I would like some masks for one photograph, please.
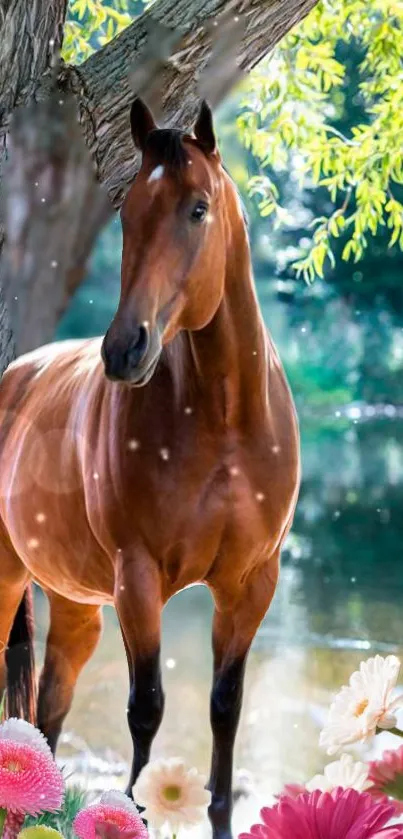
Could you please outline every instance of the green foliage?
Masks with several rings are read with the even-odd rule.
[[[73,821],[78,812],[87,804],[87,796],[85,791],[76,786],[67,787],[62,809],[56,813],[45,813],[38,817],[26,817],[23,827],[42,825],[53,828],[58,831],[67,839],[73,839],[75,835],[72,828]]]
[[[132,22],[133,18],[143,9],[143,3],[138,0],[70,0],[65,28],[62,54],[65,61],[71,63],[78,63],[86,59],[95,51],[110,41]]]
[[[403,50],[403,3],[395,0],[321,0],[306,19],[281,42],[274,54],[253,73],[248,83],[243,111],[238,121],[243,141],[260,162],[261,173],[250,180],[250,191],[258,196],[262,216],[274,215],[279,223],[287,220],[287,211],[280,205],[275,172],[295,170],[302,184],[326,187],[334,211],[313,221],[314,230],[308,252],[294,264],[295,269],[310,283],[316,275],[322,277],[327,259],[334,266],[334,248],[339,238],[343,239],[342,259],[357,262],[362,258],[370,239],[385,225],[389,232],[389,248],[397,244],[403,251],[403,204],[399,199],[403,182],[403,93],[401,57]],[[337,56],[341,44],[353,45],[361,53],[356,98],[362,105],[363,119],[344,134],[335,125],[342,110],[345,96],[346,68]]]

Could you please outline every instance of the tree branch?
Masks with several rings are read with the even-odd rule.
[[[87,144],[95,159],[100,179],[106,186],[115,206],[119,206],[127,189],[135,174],[137,163],[130,134],[128,114],[135,86],[136,92],[145,93],[145,78],[153,88],[147,87],[148,101],[150,92],[159,95],[166,122],[188,128],[193,122],[200,99],[199,85],[202,75],[210,60],[221,27],[229,15],[243,23],[242,33],[237,47],[237,61],[240,71],[247,73],[316,4],[316,0],[159,0],[122,33],[78,68],[69,67],[62,71],[61,80],[76,96]],[[175,46],[174,55],[156,57],[150,62],[149,43],[154,31],[155,23],[170,28]],[[147,54],[147,73],[140,72]]]

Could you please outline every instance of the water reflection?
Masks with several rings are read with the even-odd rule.
[[[239,829],[256,813],[258,801],[279,790],[285,782],[306,780],[323,766],[324,758],[318,748],[318,734],[332,693],[370,651],[403,652],[401,547],[403,543],[403,422],[393,419],[355,424],[351,417],[320,426],[302,422],[304,478],[294,529],[285,551],[281,581],[271,610],[259,632],[249,660],[244,707],[237,747],[237,766],[251,772],[256,793],[248,806],[239,801],[237,823]],[[207,773],[211,741],[208,719],[208,698],[211,674],[210,634],[212,607],[207,590],[193,587],[172,600],[165,611],[163,643],[164,681],[167,694],[166,716],[154,748],[154,756],[180,754]],[[131,750],[125,716],[127,688],[126,663],[115,615],[107,608],[103,641],[82,675],[66,728],[76,736],[62,747],[64,756],[76,755],[72,765],[82,779],[96,787],[109,786],[113,772],[120,787]],[[43,647],[46,611],[43,597],[39,596],[40,633],[39,648]],[[76,758],[82,746],[80,737],[93,752],[91,761]],[[390,735],[384,734],[381,745],[387,744]]]

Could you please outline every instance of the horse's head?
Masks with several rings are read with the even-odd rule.
[[[207,104],[203,103],[191,136],[176,129],[158,129],[149,110],[141,100],[136,99],[131,110],[132,135],[136,146],[142,153],[141,167],[126,197],[122,208],[123,246],[120,299],[117,311],[103,342],[102,354],[108,378],[139,385],[147,383],[155,370],[163,344],[171,340],[181,329],[196,330],[203,328],[213,317],[223,296],[226,254],[231,239],[230,208],[243,222],[235,190],[221,165],[214,134],[211,112]]]

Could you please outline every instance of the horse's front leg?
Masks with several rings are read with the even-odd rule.
[[[235,740],[242,704],[244,674],[247,655],[256,632],[269,606],[275,591],[278,577],[278,554],[262,567],[254,572],[247,580],[235,602],[229,606],[225,593],[214,591],[216,606],[213,627],[214,674],[211,698],[210,713],[213,736],[213,750],[209,786],[212,796],[209,813],[214,839],[231,839],[233,753]]]
[[[152,743],[162,720],[164,704],[164,697],[161,681],[160,658],[161,615],[162,607],[160,579],[156,564],[150,559],[126,557],[122,555],[116,575],[115,596],[115,603],[120,623],[128,661],[130,686],[127,713],[129,727],[132,738],[134,752],[129,783],[126,792],[132,797],[132,787],[142,769],[149,760]]]

